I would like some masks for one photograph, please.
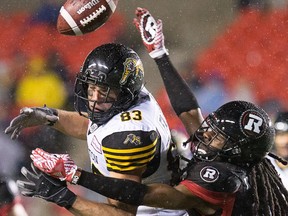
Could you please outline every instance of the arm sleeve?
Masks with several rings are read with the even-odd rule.
[[[78,184],[86,188],[96,192],[102,195],[112,199],[118,200],[125,203],[138,206],[142,204],[145,195],[148,189],[146,185],[141,184],[134,181],[123,179],[119,179],[107,177],[100,175],[87,172],[83,170],[79,179]]]
[[[199,108],[199,106],[197,100],[187,84],[181,77],[177,71],[172,64],[168,56],[164,54],[164,56],[158,59],[155,59],[156,64],[157,64],[168,95],[172,106],[174,110],[178,116],[182,113],[185,112],[195,109]]]

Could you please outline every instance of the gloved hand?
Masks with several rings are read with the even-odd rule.
[[[28,181],[17,180],[17,184],[21,191],[22,195],[30,197],[38,197],[43,199],[47,201],[55,203],[60,206],[68,209],[72,206],[76,199],[76,195],[71,191],[67,187],[66,183],[54,178],[47,175],[39,170],[31,163],[32,171],[29,171],[26,167],[22,167],[21,172]]]
[[[11,121],[9,126],[5,129],[5,133],[7,134],[11,134],[11,139],[13,140],[18,138],[22,129],[24,128],[36,126],[43,125],[53,126],[59,119],[57,110],[44,106],[44,107],[27,108],[27,107],[23,108],[20,110],[20,114]]]
[[[147,9],[142,8],[138,7],[135,12],[137,18],[134,18],[133,22],[136,27],[140,33],[141,35],[142,41],[150,55],[153,59],[162,57],[164,54],[168,55],[168,52],[166,48],[165,48],[163,31],[162,30],[162,22],[159,18],[156,22],[152,15],[151,15]]]
[[[81,169],[77,167],[77,166],[68,154],[51,154],[39,148],[33,150],[31,155],[30,156],[33,161],[33,164],[39,169],[52,177],[60,179],[61,181],[65,181],[69,182],[73,184],[77,184],[78,181],[81,174]]]

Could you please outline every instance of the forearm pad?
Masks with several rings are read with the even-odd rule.
[[[90,173],[82,170],[82,172],[78,184],[96,192],[106,197],[120,201],[129,204],[138,206],[142,205],[144,196],[149,188],[145,185],[141,184],[134,181],[129,180],[112,178],[103,176],[96,174]]]
[[[185,81],[183,80],[171,62],[168,56],[164,54],[164,56],[158,59],[155,59],[156,64],[157,64],[168,95],[172,106],[174,110],[178,116],[182,113],[185,112],[195,109],[199,108],[199,106],[196,98]]]

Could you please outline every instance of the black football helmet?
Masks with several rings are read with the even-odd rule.
[[[199,160],[204,161],[211,161],[215,160],[233,163],[237,165],[250,167],[262,160],[272,147],[275,131],[267,114],[264,110],[250,102],[242,101],[233,101],[225,104],[209,115],[203,122],[192,138],[194,157]],[[224,140],[224,145],[222,149],[215,148],[210,145],[213,139]],[[213,137],[207,141],[203,136],[205,131],[213,131]]]
[[[144,76],[144,71],[142,63],[137,53],[131,49],[121,44],[115,44],[111,43],[102,45],[94,49],[86,58],[80,72],[77,74],[76,79],[74,93],[74,104],[76,111],[78,111],[80,115],[87,117],[99,126],[105,123],[115,115],[129,108],[134,103],[142,88]],[[87,91],[88,87],[88,84],[92,84],[107,87],[106,97],[107,97],[111,89],[116,89],[119,93],[116,100],[112,103],[112,107],[107,111],[96,112],[89,108]],[[98,101],[92,101],[95,107]],[[111,101],[106,101],[105,99],[104,103],[111,103]]]

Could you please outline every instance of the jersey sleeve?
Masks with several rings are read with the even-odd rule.
[[[156,131],[152,130],[153,131],[131,131],[117,132],[110,135],[106,137],[102,140],[102,146],[105,157],[107,163],[107,167],[109,171],[118,172],[132,171],[133,170],[144,167],[151,161],[152,161],[157,151],[157,147],[160,139]]]
[[[238,169],[233,165],[225,163],[216,162],[198,162],[190,166],[189,171],[185,180],[179,183],[183,185],[195,195],[205,200],[206,201],[216,205],[221,205],[225,202],[231,201],[235,199],[235,194],[240,188],[243,180],[244,172]]]

